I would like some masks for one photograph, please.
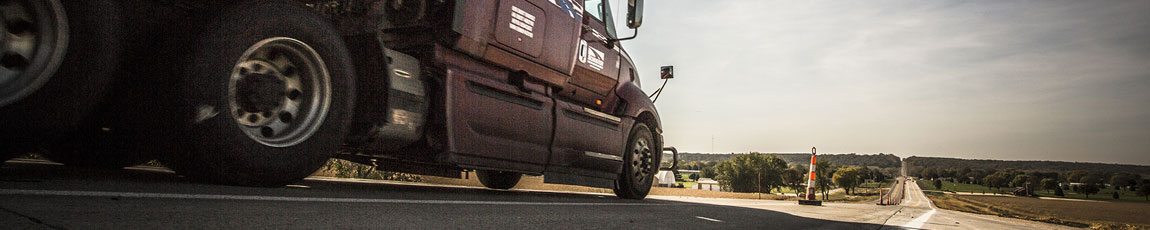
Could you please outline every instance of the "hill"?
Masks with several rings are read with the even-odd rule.
[[[824,159],[835,165],[872,166],[885,168],[892,167],[900,167],[901,163],[900,158],[891,154],[859,154],[851,153],[849,154],[818,154],[819,159]],[[741,153],[723,154],[689,153],[680,153],[680,162],[697,161],[711,161],[716,162],[729,160]],[[809,164],[810,158],[810,154],[806,153],[766,153],[769,154],[774,154],[785,160],[789,164]],[[664,154],[664,160],[672,159],[669,154]]]
[[[1092,172],[1115,173],[1122,172],[1146,175],[1150,175],[1150,166],[1097,163],[1073,162],[1051,161],[1015,161],[972,159],[943,158],[939,157],[921,157],[913,156],[906,159],[908,166],[948,169],[958,169],[966,167],[973,169],[991,169],[995,170],[1004,169],[1013,169],[1027,171],[1062,172],[1077,170],[1084,170]]]

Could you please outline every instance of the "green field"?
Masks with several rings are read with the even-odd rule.
[[[1112,195],[1116,190],[1112,188],[1105,189],[1101,189],[1099,193],[1095,194],[1091,194],[1088,199],[1084,194],[1077,193],[1071,190],[1064,190],[1064,196],[1060,197],[1054,196],[1053,190],[1035,189],[1034,193],[1039,196],[1046,197],[1051,197],[1075,199],[1095,200],[1102,201],[1114,201],[1137,202],[1150,203],[1144,196],[1137,196],[1135,192],[1126,190],[1118,191],[1120,198],[1117,200],[1113,199]],[[976,193],[993,194],[995,190],[981,185],[954,183],[944,181],[942,190],[947,191],[965,193]],[[931,181],[925,180],[918,180],[919,186],[925,190],[939,190],[933,186]],[[1012,190],[1012,188],[1002,188],[1008,190]],[[1002,191],[998,193],[1006,193]]]
[[[1113,199],[1112,194],[1117,190],[1110,188],[1102,189],[1096,194],[1091,194],[1088,199],[1084,194],[1077,193],[1069,190],[1064,190],[1064,197],[1060,198],[1083,199],[1087,200],[1110,201],[1116,201],[1135,202],[1150,203],[1144,196],[1137,196],[1135,192],[1126,190],[1118,191],[1120,198],[1117,200]],[[1039,196],[1050,197],[1054,197],[1053,190],[1049,191],[1042,189],[1037,189],[1033,192]]]
[[[970,193],[981,193],[985,194],[1004,193],[1002,192],[985,186],[973,184],[955,183],[944,181],[942,183],[944,188],[940,189],[934,187],[931,181],[927,180],[918,180],[919,186],[924,190],[938,190],[955,192]]]
[[[681,173],[679,179],[677,183],[681,184],[686,188],[692,188],[698,183],[693,180],[692,180],[688,177],[692,174],[685,173]]]

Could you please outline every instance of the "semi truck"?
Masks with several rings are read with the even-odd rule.
[[[621,198],[643,199],[649,192],[663,155],[664,143],[659,115],[649,95],[640,89],[639,72],[620,42],[634,37],[619,37],[609,0],[16,0],[0,2],[0,12],[4,20],[0,51],[0,153],[9,155],[35,151],[63,164],[80,167],[121,168],[154,159],[182,175],[204,182],[250,186],[280,186],[304,179],[333,158],[371,165],[387,171],[458,178],[472,171],[484,186],[496,189],[512,189],[523,175],[544,175],[544,182],[610,188]],[[643,19],[643,0],[625,0],[625,23],[637,35]],[[673,78],[670,68],[661,70],[662,79]]]

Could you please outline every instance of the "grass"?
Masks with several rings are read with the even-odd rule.
[[[1150,203],[1144,196],[1137,196],[1135,192],[1126,190],[1119,191],[1111,188],[1104,189],[1101,189],[1099,193],[1095,194],[1091,194],[1088,198],[1085,194],[1077,193],[1071,190],[1064,190],[1064,196],[1059,198],[1079,199],[1086,200],[1109,201],[1136,202],[1141,203]],[[1053,191],[1054,190],[1048,191],[1044,189],[1039,189],[1034,191],[1035,194],[1046,197],[1055,197]],[[1113,199],[1112,194],[1116,191],[1120,194],[1118,200]]]
[[[483,187],[473,173],[466,179],[449,178],[430,176],[423,176],[410,174],[381,171],[374,169],[369,166],[339,159],[330,159],[322,168],[311,175],[314,176],[385,180],[413,182],[432,184],[465,186],[472,187]],[[699,190],[687,188],[674,188],[652,187],[650,195],[719,198],[744,199],[793,200],[797,198],[771,194],[743,193],[726,192]],[[524,176],[515,189],[599,193],[613,196],[613,191],[609,189],[569,185],[553,184],[545,184],[541,176]],[[19,156],[25,159],[43,159],[40,155],[33,154]],[[162,167],[159,162],[153,161],[144,165]],[[687,186],[697,182],[680,182]],[[844,201],[852,199],[848,197],[839,199]],[[794,193],[788,189],[783,192]],[[832,199],[837,198],[832,194]]]
[[[312,174],[314,176],[324,176],[344,178],[372,179],[417,182],[421,181],[422,177],[418,175],[390,172],[377,170],[370,166],[334,158],[329,160],[324,166]]]
[[[1135,192],[1126,190],[1118,191],[1120,198],[1116,200],[1112,198],[1112,193],[1116,191],[1114,188],[1107,188],[1101,189],[1099,193],[1090,195],[1088,199],[1085,194],[1077,193],[1068,189],[1063,191],[1065,196],[1059,197],[1054,195],[1053,190],[1035,189],[1034,192],[1037,196],[1047,197],[1104,201],[1112,201],[1133,202],[1150,203],[1144,196],[1137,196]],[[954,183],[943,181],[943,187],[942,191],[984,194],[996,194],[994,189],[985,186],[973,184]],[[931,181],[925,180],[918,180],[919,186],[926,190],[939,190],[933,186]],[[1014,188],[1003,188],[1004,191],[998,191],[997,194],[1003,194],[1007,193],[1005,190],[1011,190]]]
[[[825,200],[829,202],[844,203],[864,203],[874,201],[879,198],[877,191],[874,193],[859,193],[848,195],[844,193],[831,193],[829,198]]]
[[[1041,199],[1025,197],[997,196],[986,196],[946,194],[934,192],[926,194],[937,207],[951,210],[1015,218],[1059,224],[1075,227],[1088,227],[1098,229],[1147,229],[1150,225],[1150,218],[1145,218],[1145,213],[1150,210],[1150,204],[1126,202],[1089,202]]]
[[[848,195],[844,193],[834,193],[830,194],[828,201],[832,202],[849,203],[864,203],[874,201],[879,198],[879,190],[881,189],[885,192],[887,188],[891,185],[891,182],[887,182],[877,183],[874,182],[870,183],[864,183],[855,189],[855,193]]]
[[[692,174],[682,173],[684,174],[680,174],[680,182],[676,182],[680,184],[681,184],[686,188],[692,188],[698,183],[688,177]]]
[[[932,181],[926,180],[918,180],[919,186],[925,190],[934,190],[954,192],[972,193],[987,194],[1000,194],[1005,192],[1001,191],[981,185],[974,184],[956,183],[949,182],[945,181],[942,182],[944,188],[940,189],[935,188]]]
[[[770,194],[740,193],[699,190],[694,189],[680,188],[653,187],[649,195],[668,196],[700,197],[711,198],[748,199],[781,200],[785,200],[789,199],[788,197]],[[543,177],[539,176],[524,176],[514,189],[579,192],[596,193],[601,193],[605,195],[613,196],[613,191],[609,189],[557,184],[547,184],[543,183]],[[449,178],[430,176],[423,176],[421,182],[423,183],[478,187],[483,187],[473,173],[467,179]]]

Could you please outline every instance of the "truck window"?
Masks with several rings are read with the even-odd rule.
[[[614,21],[613,20],[609,4],[609,1],[601,0],[586,0],[584,6],[587,14],[591,15],[595,19],[601,22],[605,23],[608,35],[612,38],[616,37]]]

